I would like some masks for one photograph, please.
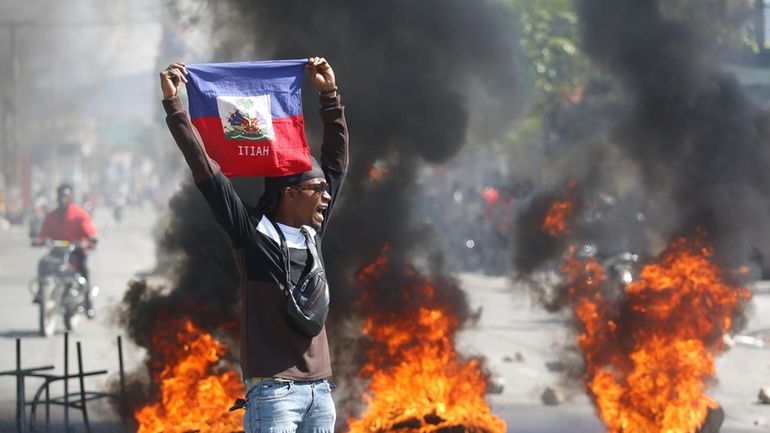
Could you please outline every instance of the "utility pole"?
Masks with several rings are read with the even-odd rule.
[[[11,70],[10,97],[6,97],[3,106],[6,111],[3,121],[3,141],[1,146],[2,166],[2,176],[0,190],[8,198],[7,192],[13,187],[18,186],[19,124],[18,124],[20,105],[19,95],[20,65],[18,43],[18,33],[19,22],[5,22],[0,25],[10,31],[10,62]]]
[[[758,48],[760,54],[764,53],[766,48],[765,45],[766,44],[765,29],[766,24],[765,19],[765,0],[755,0],[754,5],[754,16],[755,38]]]

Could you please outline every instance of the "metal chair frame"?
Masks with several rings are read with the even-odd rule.
[[[36,431],[37,411],[39,405],[43,404],[45,412],[45,431],[50,432],[50,406],[62,406],[64,411],[65,432],[71,432],[69,409],[79,410],[82,414],[86,433],[92,432],[88,414],[87,402],[100,399],[114,397],[118,398],[122,409],[125,409],[125,381],[122,344],[122,338],[117,336],[120,387],[119,395],[98,391],[87,391],[84,382],[86,377],[108,374],[107,370],[84,371],[81,342],[76,342],[78,367],[77,373],[69,374],[69,333],[64,333],[64,375],[49,374],[43,372],[56,368],[52,365],[29,368],[22,368],[21,353],[21,338],[16,338],[16,369],[0,372],[0,376],[16,376],[17,393],[16,414],[16,432],[21,433],[32,433]],[[31,401],[27,401],[26,392],[26,377],[43,379],[43,383],[38,387]],[[63,383],[64,391],[63,395],[56,397],[51,397],[50,392],[51,385],[59,381]],[[69,387],[69,380],[78,379],[79,383],[79,391],[71,393]],[[27,415],[27,407],[29,407],[29,419]],[[121,410],[122,417],[126,410]]]

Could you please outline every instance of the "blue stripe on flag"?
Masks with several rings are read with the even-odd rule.
[[[307,59],[291,60],[198,64],[187,65],[188,75],[187,91],[189,103],[189,110],[191,119],[203,117],[219,117],[216,96],[253,96],[271,94],[271,114],[274,119],[302,115],[301,94],[302,75]]]

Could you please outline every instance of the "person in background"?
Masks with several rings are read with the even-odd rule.
[[[58,207],[46,215],[41,228],[33,240],[33,245],[44,245],[47,240],[67,241],[77,245],[76,249],[72,255],[75,260],[75,264],[79,272],[89,283],[85,293],[86,313],[89,318],[93,318],[95,313],[91,296],[89,273],[87,265],[87,252],[95,247],[97,242],[97,234],[90,215],[87,211],[73,203],[73,187],[67,183],[63,183],[57,189],[57,199]]]

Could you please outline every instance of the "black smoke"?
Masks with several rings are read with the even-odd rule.
[[[507,129],[517,112],[515,52],[517,44],[509,10],[501,3],[490,0],[469,2],[457,0],[366,2],[338,0],[316,1],[226,0],[209,3],[204,14],[212,18],[216,62],[325,56],[335,70],[350,129],[351,168],[324,242],[324,254],[333,295],[328,330],[333,352],[335,380],[341,385],[335,398],[341,406],[338,418],[343,424],[361,398],[362,385],[355,380],[362,358],[360,295],[354,276],[361,267],[375,260],[387,244],[391,256],[400,258],[404,272],[413,266],[434,277],[439,304],[452,304],[462,323],[472,318],[464,294],[442,265],[441,252],[434,247],[434,233],[412,221],[417,171],[423,164],[446,162],[466,144],[470,122],[479,118],[486,129],[479,136],[495,138]],[[236,317],[236,275],[227,241],[192,187],[186,187],[172,202],[172,217],[162,244],[174,267],[175,281],[162,291],[139,284],[127,294],[125,320],[134,339],[143,344],[153,332],[144,319],[158,311],[185,304],[208,306],[199,316],[207,330],[220,330]],[[393,271],[392,278],[376,286],[381,302],[371,303],[398,313],[404,302],[399,302],[398,272]],[[320,127],[314,112],[318,106],[315,89],[304,88],[305,125],[312,145],[317,147]],[[252,184],[238,190],[243,199],[252,202],[260,193]],[[379,180],[370,179],[370,171],[375,165],[383,170]]]
[[[383,244],[390,243],[396,251],[408,252],[413,246],[425,243],[424,231],[410,221],[416,170],[426,162],[443,162],[452,157],[466,142],[469,119],[473,116],[483,117],[494,135],[510,124],[517,107],[515,54],[516,42],[512,16],[503,5],[490,1],[396,1],[371,3],[340,0],[318,2],[229,0],[228,8],[241,16],[239,23],[248,23],[222,35],[220,50],[229,60],[245,46],[253,47],[244,55],[259,58],[289,58],[316,55],[326,56],[334,68],[344,103],[347,107],[351,139],[351,168],[343,192],[343,204],[332,225],[324,246],[333,274],[337,299],[355,299],[346,277],[376,256]],[[389,172],[381,182],[369,182],[369,171],[376,162],[382,164]],[[486,111],[470,113],[470,103],[478,98],[477,89],[486,95]],[[315,106],[314,89],[306,88],[306,111]]]
[[[770,173],[766,168],[770,162],[767,114],[758,108],[733,76],[722,71],[712,41],[698,30],[668,16],[659,1],[576,0],[575,5],[581,24],[584,51],[606,76],[595,81],[609,86],[614,97],[589,98],[600,93],[587,90],[587,99],[562,114],[565,120],[559,126],[564,152],[570,159],[559,166],[566,173],[561,182],[577,180],[590,202],[602,192],[611,193],[618,201],[612,214],[605,214],[593,233],[594,238],[610,232],[617,241],[635,223],[634,215],[643,214],[649,242],[637,248],[647,248],[640,253],[657,254],[676,236],[693,236],[695,229],[705,229],[721,263],[727,265],[746,263],[753,248],[767,250],[770,245],[770,233],[764,223],[770,213]]]
[[[549,209],[554,202],[561,201],[570,201],[574,198],[549,191],[538,195],[523,209],[518,217],[518,223],[515,235],[515,242],[520,248],[514,253],[514,267],[523,274],[529,274],[543,266],[548,259],[556,257],[564,251],[567,245],[567,236],[554,236],[541,228]],[[571,230],[574,230],[574,218],[568,218],[566,222],[571,226]]]
[[[429,230],[414,223],[411,216],[416,189],[415,178],[420,165],[448,161],[466,142],[471,118],[481,118],[487,130],[482,136],[493,137],[507,129],[520,105],[516,91],[517,67],[514,61],[517,45],[511,14],[504,5],[491,1],[418,1],[362,2],[343,0],[316,2],[290,1],[228,0],[229,9],[241,16],[234,31],[221,34],[220,52],[229,60],[245,46],[254,47],[245,54],[257,58],[291,58],[324,55],[334,68],[350,126],[351,167],[343,189],[343,197],[323,244],[333,292],[329,329],[333,353],[335,379],[343,385],[336,399],[346,415],[360,402],[359,384],[353,383],[362,357],[362,344],[349,344],[358,338],[360,328],[346,324],[358,321],[360,289],[352,279],[357,270],[376,259],[385,245],[390,245],[392,255],[402,255],[406,262],[420,262],[425,272],[444,273]],[[466,301],[457,284],[443,284],[439,297],[458,303],[457,312],[467,311]],[[398,286],[380,285],[383,302],[371,304],[398,310],[398,302],[389,301],[398,291]],[[370,169],[377,164],[385,169],[386,175],[379,181],[369,180]],[[313,88],[305,88],[306,112],[316,105]]]
[[[157,372],[170,363],[153,344],[152,338],[158,334],[158,330],[170,327],[179,319],[188,318],[198,327],[206,330],[228,344],[236,358],[239,316],[237,287],[238,275],[228,238],[216,222],[197,188],[188,182],[170,199],[168,211],[158,224],[157,247],[158,267],[154,275],[142,280],[131,281],[118,311],[117,321],[126,329],[128,337],[137,345],[148,351],[145,362],[148,370],[133,373],[129,376],[127,401],[125,405],[114,404],[127,412],[121,414],[123,419],[130,420],[134,411],[157,398],[157,386],[147,374],[150,370]],[[234,366],[238,363],[230,360],[230,365]]]
[[[587,53],[621,82],[629,97],[629,109],[616,130],[615,141],[637,164],[648,191],[668,191],[677,216],[665,229],[670,235],[689,235],[695,227],[705,227],[722,259],[730,262],[745,261],[753,241],[767,246],[769,233],[764,224],[770,210],[770,150],[768,146],[767,117],[750,99],[733,76],[720,71],[715,57],[697,34],[682,23],[664,18],[658,1],[617,2],[598,0],[576,2],[583,27],[584,45]]]

